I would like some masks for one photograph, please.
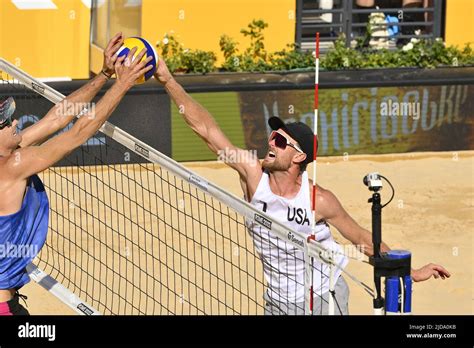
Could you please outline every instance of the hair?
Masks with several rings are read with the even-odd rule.
[[[304,161],[299,164],[300,168],[300,173],[304,173],[302,172],[306,171],[308,163],[307,163]]]
[[[307,157],[301,162],[299,164],[300,170],[300,174],[301,174],[305,171],[306,171],[308,163],[307,161],[309,156],[304,152],[302,153],[305,153]],[[301,146],[297,141],[297,145],[301,148]]]

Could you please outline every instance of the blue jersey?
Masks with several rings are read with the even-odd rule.
[[[29,277],[26,271],[26,267],[37,255],[43,246],[45,242],[48,229],[49,211],[49,201],[42,182],[36,174],[29,178],[23,202],[19,211],[13,214],[5,216],[0,216],[0,289],[18,289],[30,281]]]

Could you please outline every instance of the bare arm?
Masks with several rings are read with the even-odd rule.
[[[354,244],[362,247],[364,252],[368,256],[373,256],[373,251],[372,234],[367,230],[360,226],[344,209],[337,198],[332,192],[319,188],[316,201],[319,212],[327,222],[336,227],[341,234],[347,239]],[[412,269],[412,277],[414,281],[421,281],[426,280],[433,276],[436,278],[440,278],[450,277],[450,273],[442,266],[430,263],[418,269]],[[390,250],[389,246],[382,242],[380,248],[382,253]]]
[[[41,146],[32,146],[18,149],[11,155],[6,167],[9,176],[17,180],[22,180],[27,178],[32,175],[42,171],[48,168],[79,146],[96,133],[109,117],[120,101],[126,93],[134,84],[136,79],[152,67],[144,67],[152,58],[150,57],[140,63],[141,59],[146,52],[145,48],[133,63],[128,67],[121,64],[124,57],[118,59],[116,65],[117,73],[118,77],[116,82],[98,103],[95,109],[95,114],[85,115],[80,118],[69,131],[63,133],[49,140]],[[130,60],[130,58],[135,53],[136,49],[132,49],[126,59]]]
[[[326,221],[338,229],[343,236],[345,238],[355,245],[359,245],[367,256],[373,255],[373,251],[372,236],[370,232],[360,226],[347,212],[342,206],[336,196],[332,192],[319,187],[318,186],[317,195],[316,207],[318,207],[319,214],[321,214]],[[381,251],[384,252],[391,250],[383,241],[381,244]]]
[[[68,125],[82,110],[78,109],[79,103],[86,103],[93,99],[97,92],[100,90],[107,80],[103,74],[100,74],[57,104],[39,121],[33,125],[25,129],[22,133],[22,141],[19,146],[23,148],[28,146],[40,144],[41,143],[55,133]]]
[[[46,139],[60,130],[66,127],[82,110],[85,104],[90,102],[97,94],[107,81],[106,76],[101,73],[57,104],[39,121],[33,125],[25,129],[22,133],[22,141],[19,147],[25,147],[42,143]],[[114,64],[117,58],[115,54],[123,43],[123,39],[121,33],[117,33],[110,41],[104,52],[104,64],[103,71],[110,76],[115,72]]]
[[[203,139],[211,151],[215,153],[221,159],[238,172],[241,178],[246,181],[250,173],[257,171],[261,171],[258,158],[252,156],[250,152],[246,150],[238,148],[232,144],[222,131],[210,113],[190,96],[176,81],[170,73],[163,60],[160,60],[155,78],[163,84],[167,92],[177,106],[185,121],[198,136]],[[249,159],[247,160],[228,160],[232,155],[234,159]]]

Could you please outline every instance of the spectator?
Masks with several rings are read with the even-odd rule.
[[[423,8],[426,3],[426,0],[356,0],[356,9],[360,10],[369,9],[376,11],[376,6],[383,10],[385,8],[398,8],[402,5],[402,10],[404,9]],[[401,11],[400,21],[401,23],[420,22],[424,22],[425,17],[423,12],[412,13],[404,11]],[[401,26],[401,35],[414,35],[416,30],[422,29],[422,26],[414,25]],[[368,23],[369,19],[370,13],[361,13],[357,15],[357,23]],[[360,34],[365,35],[365,27],[363,27]],[[406,39],[401,41],[407,41]]]

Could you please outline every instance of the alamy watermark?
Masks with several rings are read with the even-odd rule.
[[[328,248],[319,255],[322,259],[327,261],[332,260],[336,260],[338,257],[343,255],[349,258],[360,261],[364,260],[366,248],[364,245],[356,245],[349,244],[345,245],[341,245],[341,250],[333,250]]]
[[[416,120],[420,119],[421,111],[421,106],[419,102],[402,102],[392,101],[392,99],[388,99],[387,101],[381,102],[380,107],[380,116],[403,117],[411,117]]]
[[[227,164],[236,164],[243,163],[248,164],[252,166],[256,166],[259,162],[258,161],[257,150],[246,150],[234,148],[225,148],[217,152],[218,158],[217,156],[217,161]]]
[[[27,322],[18,326],[18,338],[45,338],[49,341],[55,341],[56,335],[56,327],[54,324],[48,325],[44,324],[46,325],[31,324]]]
[[[92,102],[70,102],[66,99],[57,105],[56,113],[60,116],[74,116],[78,117],[87,116],[92,120],[95,116],[95,109],[96,105]]]
[[[20,244],[20,245],[10,243],[9,241],[4,244],[0,244],[0,258],[12,257],[15,258],[33,258],[39,253],[39,249],[37,245],[24,245]]]

